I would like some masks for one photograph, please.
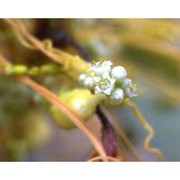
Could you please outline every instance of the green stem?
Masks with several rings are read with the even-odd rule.
[[[34,66],[30,68],[27,67],[27,66],[19,64],[17,65],[7,65],[5,68],[5,73],[9,75],[30,75],[32,76],[46,74],[46,75],[49,74],[57,74],[61,72],[62,72],[62,68],[59,65],[51,63],[52,64],[46,64],[39,67],[38,66]]]

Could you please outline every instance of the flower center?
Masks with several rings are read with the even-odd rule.
[[[110,79],[109,81],[106,77],[106,79],[102,79],[99,84],[99,87],[103,90],[105,90],[110,87]]]

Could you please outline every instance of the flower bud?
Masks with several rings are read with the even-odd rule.
[[[79,79],[79,82],[82,83],[84,82],[87,76],[86,74],[81,74],[78,79]]]
[[[94,87],[95,83],[95,82],[92,77],[87,77],[84,81],[84,86],[88,88],[90,88]]]
[[[125,79],[127,75],[127,73],[124,67],[120,66],[115,67],[113,68],[111,73],[112,77],[118,81],[121,81]]]
[[[124,93],[122,89],[121,88],[117,88],[115,89],[114,89],[112,93],[109,97],[111,101],[111,103],[115,104],[119,104],[123,101],[124,97]]]
[[[96,94],[91,94],[91,91],[86,89],[74,89],[74,90],[66,92],[64,92],[59,95],[60,99],[64,102],[73,110],[85,121],[91,117],[95,112],[96,111],[96,107],[105,97],[104,95],[100,94],[94,95]],[[63,113],[55,106],[52,106],[51,109],[52,114],[55,120],[60,127],[66,129],[71,129],[76,127],[74,123]]]

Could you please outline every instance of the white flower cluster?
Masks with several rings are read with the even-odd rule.
[[[127,73],[123,66],[119,66],[112,68],[111,69],[112,62],[110,61],[100,61],[95,63],[91,66],[91,67],[88,72],[88,74],[82,74],[79,76],[79,80],[81,84],[82,84],[86,87],[93,90],[95,94],[99,93],[103,93],[107,95],[109,99],[112,104],[120,104],[125,98],[130,97],[137,96],[136,92],[135,94],[136,89],[134,85],[132,84],[131,80],[127,78]]]

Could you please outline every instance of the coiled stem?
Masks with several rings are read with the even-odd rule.
[[[158,149],[150,146],[150,142],[153,138],[155,133],[154,134],[154,130],[153,128],[144,118],[141,114],[139,110],[135,104],[130,101],[128,101],[127,104],[132,110],[135,115],[140,123],[141,123],[148,132],[149,133],[144,142],[144,148],[149,152],[153,153],[157,155],[159,161],[162,161],[163,160],[163,156],[162,152]]]

